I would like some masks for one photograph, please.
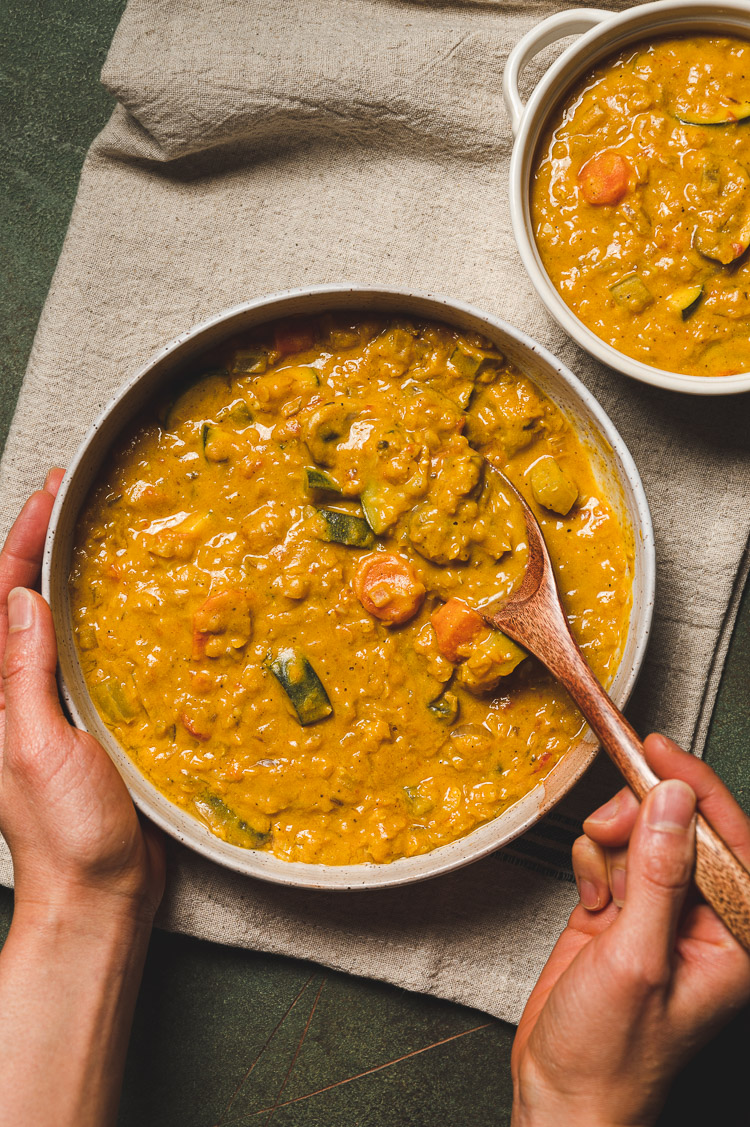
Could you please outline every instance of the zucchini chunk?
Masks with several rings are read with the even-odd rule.
[[[342,491],[340,487],[332,477],[326,472],[316,467],[306,467],[304,471],[304,485],[307,492],[313,495],[318,494],[332,494],[338,496],[342,496]]]
[[[307,658],[302,652],[291,648],[287,648],[280,651],[276,657],[268,662],[268,667],[286,693],[296,713],[301,725],[305,726],[323,719],[332,714],[333,710],[324,686]]]
[[[429,798],[420,793],[418,786],[407,786],[403,786],[404,793],[409,810],[417,817],[421,817],[431,812],[434,808],[434,802]]]
[[[212,829],[224,829],[228,842],[247,848],[262,848],[271,840],[271,832],[254,828],[226,804],[222,798],[210,791],[205,791],[193,799],[195,807]]]
[[[750,243],[750,222],[746,222],[742,228],[736,233],[724,230],[717,230],[701,223],[695,228],[694,246],[704,257],[725,265],[731,264],[743,255],[747,250]]]
[[[295,390],[305,390],[319,387],[321,383],[320,376],[316,368],[308,365],[298,366],[291,369],[282,369],[282,371],[288,372],[292,381]]]
[[[250,425],[253,421],[253,416],[247,403],[244,399],[237,399],[226,407],[221,409],[217,416],[217,421],[223,422],[226,421],[240,429]]]
[[[201,430],[201,446],[205,455],[206,446],[209,445],[216,432],[216,427],[211,424],[203,423]]]
[[[455,693],[447,691],[428,704],[428,709],[436,718],[445,723],[452,723],[457,719],[459,712],[459,700]]]
[[[667,299],[667,304],[676,312],[680,313],[683,321],[687,319],[695,310],[703,297],[704,289],[703,284],[692,286],[687,286],[681,287],[672,293]]]
[[[138,707],[131,698],[123,684],[113,677],[90,687],[90,693],[96,705],[112,723],[131,723],[135,718],[138,712]]]
[[[710,363],[712,370],[721,375],[731,375],[750,372],[750,342],[746,339],[739,339],[735,340],[713,342],[707,347],[702,358],[705,362]]]
[[[675,115],[680,123],[688,125],[714,127],[738,125],[750,118],[750,102],[746,102],[723,106],[713,112],[705,115],[689,113]]]
[[[578,499],[578,489],[553,457],[545,456],[535,463],[529,475],[532,492],[538,504],[565,517]]]
[[[404,390],[409,394],[421,400],[420,407],[427,413],[442,413],[445,422],[450,421],[451,425],[456,426],[460,420],[465,418],[464,410],[459,403],[459,399],[466,399],[466,388],[462,387],[455,390],[453,395],[448,395],[429,384],[419,383],[415,381],[403,385]],[[469,399],[474,388],[473,380],[469,388]]]
[[[454,385],[445,392],[448,398],[455,401],[462,410],[467,410],[477,383],[491,383],[496,376],[498,368],[504,364],[504,356],[495,349],[486,349],[464,344],[457,344],[450,356],[448,362],[449,366],[464,383]]]
[[[337,449],[337,444],[347,438],[357,414],[344,401],[335,401],[323,404],[315,410],[305,424],[304,438],[313,459],[317,464],[329,467],[335,464]]]
[[[204,456],[207,461],[217,463],[229,460],[231,452],[231,440],[224,429],[214,424],[204,423],[201,432],[201,443]]]
[[[94,625],[87,623],[80,627],[78,631],[78,644],[80,649],[85,651],[97,648],[98,643],[97,638],[96,629]]]
[[[328,509],[318,509],[318,513],[323,520],[323,536],[328,541],[342,544],[350,547],[367,548],[373,546],[374,542],[373,532],[365,519],[361,517]]]
[[[263,373],[267,370],[268,362],[268,354],[266,349],[259,347],[250,348],[237,350],[233,355],[231,365],[231,370],[234,375],[257,374]]]
[[[493,629],[486,638],[478,641],[472,646],[468,658],[459,665],[456,674],[457,682],[472,692],[481,694],[493,690],[503,677],[509,676],[520,663],[528,656],[527,652],[500,631]]]
[[[475,385],[474,380],[453,390],[449,398],[454,399],[462,411],[467,411],[475,390]]]
[[[394,508],[394,501],[398,500],[397,491],[391,486],[381,483],[374,482],[367,485],[360,498],[365,519],[371,530],[377,535],[382,535],[394,522],[399,514]]]
[[[633,273],[621,279],[609,287],[610,292],[617,303],[623,308],[632,313],[640,313],[655,300],[652,295],[638,274]]]
[[[484,360],[484,356],[477,356],[469,353],[458,345],[451,354],[449,358],[449,363],[460,375],[469,379],[473,379],[476,375]]]

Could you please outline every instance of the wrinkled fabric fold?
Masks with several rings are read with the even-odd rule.
[[[68,462],[93,419],[126,378],[177,333],[226,307],[260,295],[317,283],[349,281],[442,293],[470,302],[525,330],[566,362],[599,399],[631,450],[641,473],[654,520],[659,563],[652,644],[628,715],[642,732],[658,727],[700,754],[737,603],[733,596],[750,525],[750,455],[745,397],[706,398],[674,395],[626,379],[583,354],[549,319],[524,272],[511,235],[507,185],[511,138],[500,95],[503,64],[511,47],[533,24],[560,6],[549,1],[445,3],[387,0],[202,0],[130,0],[102,75],[120,103],[87,156],[69,230],[41,320],[0,472],[0,521],[3,535],[25,495],[42,481],[47,465]],[[576,899],[568,853],[583,816],[618,785],[612,768],[600,760],[563,804],[520,842],[458,874],[390,893],[325,895],[269,886],[223,871],[175,845],[170,849],[170,883],[159,924],[210,939],[301,957],[469,1004],[514,1021]],[[554,52],[551,48],[528,68],[528,90]],[[12,881],[9,854],[0,841],[0,880]]]
[[[263,147],[271,139],[279,148],[317,137],[362,144],[378,140],[396,148],[418,144],[422,151],[459,150],[481,156],[506,136],[499,81],[487,83],[487,75],[501,76],[508,40],[502,5],[401,3],[396,0],[300,0],[293,4],[248,4],[243,0],[154,4],[140,0],[128,6],[104,67],[102,81],[153,140],[161,159],[168,160],[235,141]]]

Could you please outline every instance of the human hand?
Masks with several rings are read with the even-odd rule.
[[[50,609],[40,595],[29,589],[37,581],[48,522],[63,470],[51,470],[43,490],[32,494],[11,530],[0,558],[0,826],[11,850],[16,878],[13,921],[0,957],[0,1125],[53,1122],[61,1127],[99,1127],[114,1123],[130,1025],[153,918],[165,884],[163,846],[155,828],[141,823],[116,767],[93,737],[70,726],[61,711],[55,678],[57,649]]]
[[[107,913],[150,924],[163,892],[164,874],[163,847],[157,830],[148,823],[141,823],[124,784],[112,761],[93,737],[70,726],[61,711],[55,678],[57,651],[51,613],[43,597],[30,589],[38,577],[47,525],[64,471],[50,470],[44,489],[33,494],[16,520],[0,557],[0,748],[0,828],[8,843],[14,862],[16,912],[105,905]]]
[[[663,736],[651,735],[644,744],[647,761],[661,781],[640,805],[627,787],[584,822],[585,834],[574,844],[573,861],[580,898],[529,999],[514,1042],[511,1064],[514,1084],[513,1127],[543,1127],[575,1122],[578,1127],[654,1123],[675,1074],[750,998],[750,954],[742,948],[690,884],[695,854],[694,810],[696,804],[744,865],[750,866],[750,822],[711,769]]]

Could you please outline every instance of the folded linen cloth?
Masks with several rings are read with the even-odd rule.
[[[521,267],[508,222],[507,179],[511,137],[500,94],[502,68],[510,48],[533,24],[557,8],[550,0],[446,2],[404,0],[183,0],[130,0],[102,74],[120,104],[87,155],[71,223],[35,342],[0,473],[0,534],[51,463],[67,463],[94,417],[123,381],[164,342],[212,313],[257,295],[331,280],[397,285],[465,299],[527,330],[573,368],[600,400],[628,444],[642,475],[654,518],[658,560],[658,589],[652,643],[629,716],[641,731],[658,727],[700,755],[736,610],[750,520],[750,453],[745,400],[677,396],[627,380],[584,355],[548,318]],[[606,762],[598,762],[563,805],[512,847],[458,873],[411,889],[349,895],[302,892],[243,879],[175,846],[170,850],[170,879],[159,925],[214,940],[311,959],[481,1008],[514,1022],[576,898],[568,863],[569,847],[584,814],[618,785]],[[12,882],[10,857],[0,838],[0,880]],[[529,89],[549,58],[549,52],[528,70]]]

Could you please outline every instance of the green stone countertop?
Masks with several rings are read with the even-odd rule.
[[[440,1127],[459,1124],[481,1127],[509,1123],[511,1095],[509,1059],[514,1028],[479,1012],[293,960],[218,946],[157,931],[152,942],[132,1037],[119,1121],[121,1127],[389,1127]],[[0,443],[4,442],[38,320],[64,236],[85,151],[111,111],[111,101],[98,84],[99,69],[124,5],[123,0],[49,0],[42,6],[23,0],[3,0],[0,21],[0,128],[2,135],[0,206],[3,272],[0,281]],[[679,1078],[658,1127],[721,1123],[725,1127],[748,1122],[744,1084],[750,1013],[744,1012]],[[750,743],[750,596],[746,591],[710,731],[707,757],[750,812],[750,773],[743,762]],[[12,912],[12,893],[0,888],[0,941],[5,937]]]

